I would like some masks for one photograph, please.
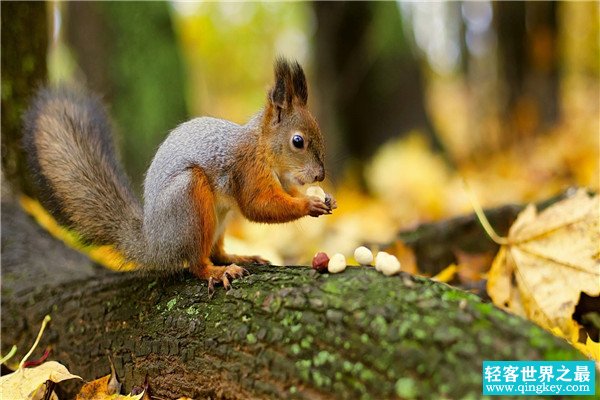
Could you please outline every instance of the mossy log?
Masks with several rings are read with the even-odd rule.
[[[53,347],[51,358],[62,362],[73,372],[90,381],[108,373],[107,353],[111,355],[127,390],[142,383],[147,374],[154,395],[164,399],[185,395],[196,398],[476,398],[481,396],[481,364],[486,359],[577,359],[583,357],[563,341],[527,321],[503,312],[473,295],[427,279],[404,275],[386,277],[370,268],[351,267],[339,275],[321,275],[306,267],[252,267],[250,276],[235,281],[229,293],[219,287],[212,299],[208,297],[207,285],[186,274],[168,277],[145,276],[129,273],[115,273],[95,268],[82,256],[68,250],[37,227],[15,205],[3,201],[2,226],[2,353],[17,343],[21,357],[33,341],[46,312],[53,317],[35,359],[47,344]]]

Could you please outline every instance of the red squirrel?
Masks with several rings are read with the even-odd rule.
[[[96,97],[79,88],[67,87],[40,90],[25,115],[24,145],[28,152],[30,166],[39,183],[41,202],[61,223],[73,229],[87,242],[99,245],[113,245],[126,259],[148,269],[171,271],[187,267],[199,278],[208,281],[210,292],[218,282],[229,288],[231,279],[240,277],[248,271],[236,264],[269,263],[259,256],[239,256],[226,253],[223,246],[224,230],[231,213],[237,211],[251,221],[266,223],[285,223],[308,215],[315,217],[331,213],[337,204],[329,194],[326,201],[300,193],[298,186],[324,180],[324,141],[317,122],[307,108],[308,92],[304,71],[298,63],[277,58],[274,69],[275,83],[269,91],[266,106],[244,125],[208,117],[195,118],[173,129],[157,151],[145,177],[143,206],[136,197],[116,155],[112,141],[110,123],[105,109]]]

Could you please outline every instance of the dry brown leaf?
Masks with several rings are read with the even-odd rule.
[[[70,379],[81,379],[79,376],[71,374],[65,366],[55,361],[48,361],[36,367],[30,368],[21,368],[10,374],[0,377],[0,398],[17,400],[20,399],[29,399],[33,397],[40,388],[48,380],[56,383]]]
[[[573,331],[578,328],[572,317],[582,291],[593,297],[600,296],[600,263],[598,259],[600,242],[599,219],[599,199],[597,195],[589,196],[584,190],[580,190],[573,196],[559,202],[538,214],[534,205],[528,206],[518,217],[508,233],[507,244],[502,246],[493,263],[488,278],[488,293],[495,304],[530,319],[543,327],[568,339],[575,337]],[[598,360],[599,354],[590,354]]]

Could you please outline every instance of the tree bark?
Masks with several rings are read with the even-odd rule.
[[[386,277],[370,268],[350,268],[338,275],[319,274],[306,267],[253,267],[248,277],[235,281],[229,293],[220,288],[210,300],[206,285],[185,273],[169,277],[110,272],[93,266],[84,256],[67,249],[40,229],[9,200],[2,203],[2,354],[17,343],[21,357],[33,342],[45,313],[53,318],[33,359],[40,355],[45,345],[52,345],[52,358],[65,364],[72,372],[90,380],[108,374],[107,353],[111,355],[128,391],[148,374],[153,394],[167,399],[185,395],[196,398],[460,398],[481,395],[481,361],[488,359],[574,359],[583,357],[570,346],[529,322],[506,313],[468,293],[427,279],[405,275]]]
[[[1,101],[1,150],[2,169],[5,178],[15,187],[31,195],[33,191],[27,167],[26,158],[21,146],[22,128],[22,114],[27,106],[28,102],[38,86],[44,83],[46,79],[46,54],[48,43],[48,28],[45,2],[1,2],[1,32],[2,36],[1,47],[2,90]]]

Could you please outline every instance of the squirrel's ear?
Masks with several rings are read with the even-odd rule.
[[[288,108],[291,104],[293,93],[292,75],[289,63],[284,58],[278,57],[275,62],[274,72],[275,78],[275,84],[269,93],[270,102],[275,106],[282,109]]]
[[[307,104],[308,94],[307,85],[305,76],[304,72],[302,68],[298,62],[294,62],[292,69],[292,78],[294,90],[294,96],[298,101],[303,106]]]

